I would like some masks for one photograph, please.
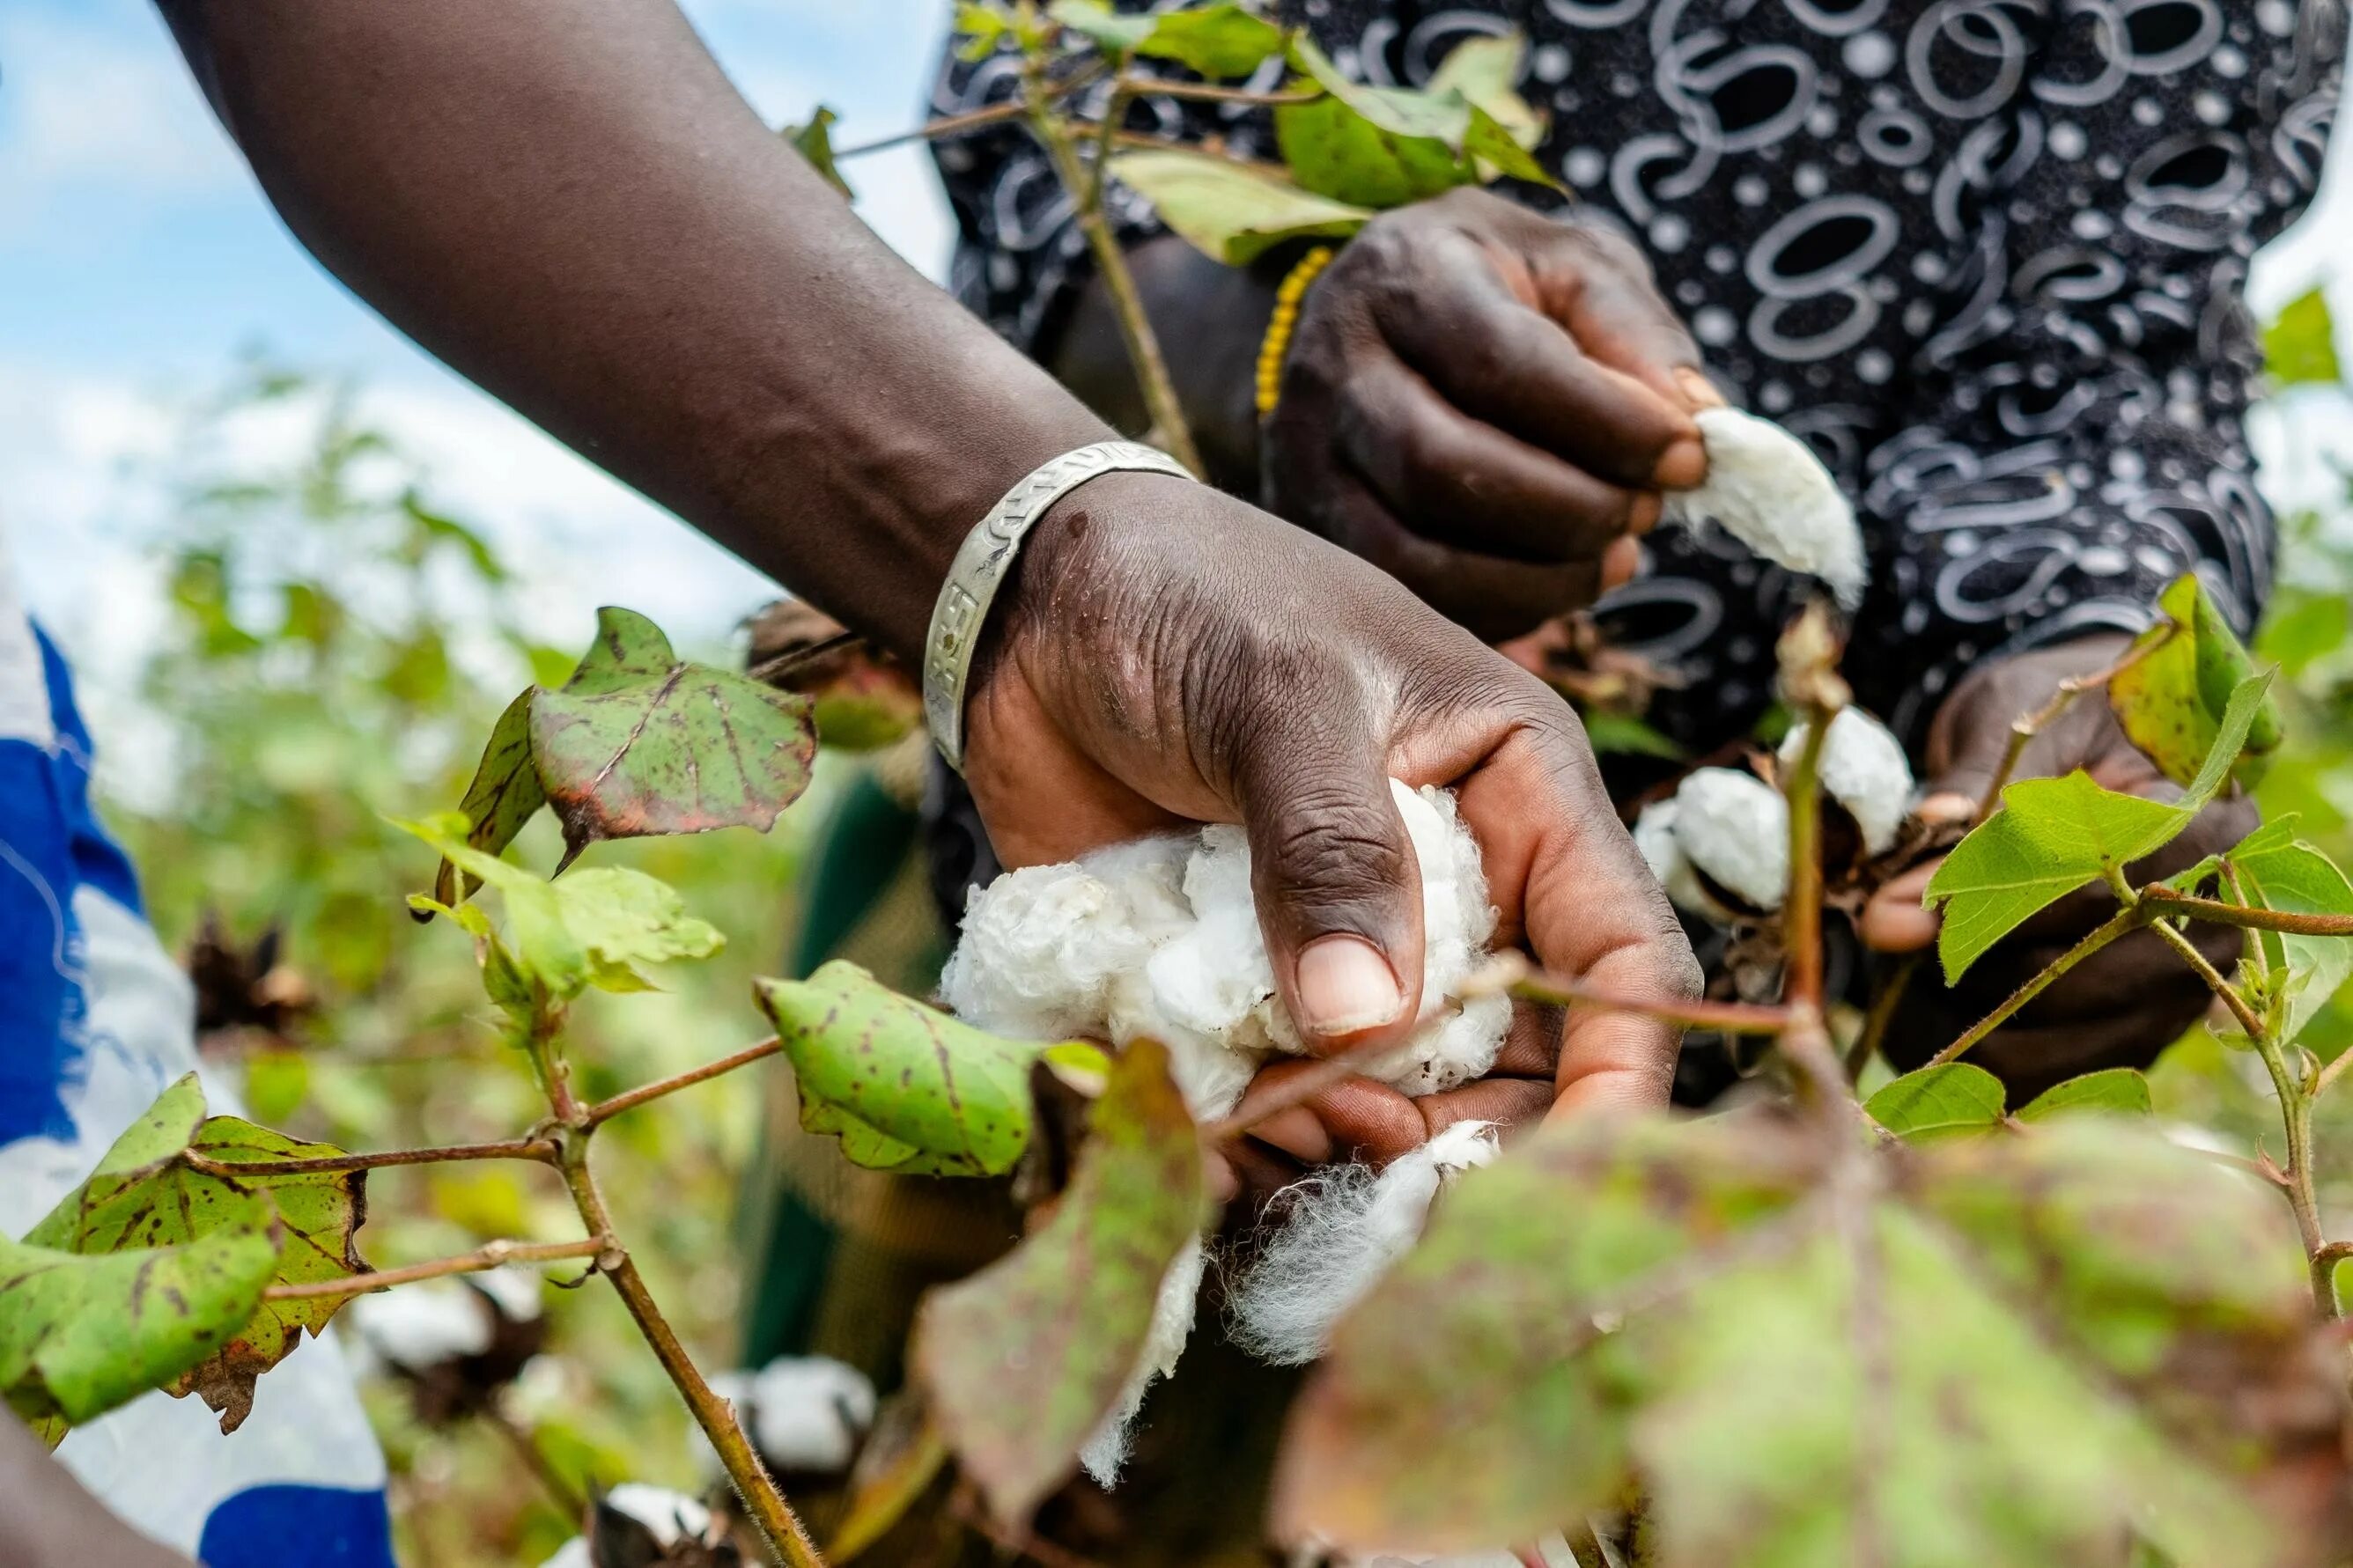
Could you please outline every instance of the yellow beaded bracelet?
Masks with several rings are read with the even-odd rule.
[[[1283,279],[1277,290],[1274,309],[1264,334],[1256,363],[1256,410],[1261,419],[1271,416],[1279,402],[1281,378],[1284,359],[1296,326],[1300,306],[1308,287],[1335,257],[1334,248],[1319,246],[1308,251]]]

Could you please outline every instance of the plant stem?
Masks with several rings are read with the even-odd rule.
[[[588,1107],[585,1111],[586,1126],[593,1128],[622,1112],[776,1054],[782,1049],[780,1038],[772,1037],[726,1057],[668,1078],[650,1082]]]
[[[2011,994],[2000,1005],[1933,1058],[1926,1066],[1937,1066],[1951,1062],[1988,1037],[2049,986],[2101,949],[2139,926],[2149,917],[2143,906],[2126,907]]]
[[[2207,922],[2246,929],[2312,936],[2353,937],[2353,916],[2308,913],[2254,908],[2184,894],[2158,883],[2140,889],[2140,897],[2147,901],[2164,906],[2163,912],[2168,916],[2181,916]]]
[[[1873,1055],[1879,1050],[1924,956],[1917,952],[1905,955],[1884,976],[1873,997],[1867,1016],[1845,1063],[1849,1084],[1857,1084]]]
[[[751,1520],[777,1560],[796,1568],[824,1568],[821,1554],[754,1450],[731,1405],[710,1387],[651,1296],[628,1253],[616,1243],[599,1258],[599,1271],[606,1275],[719,1457]],[[609,1237],[610,1217],[587,1162],[589,1130],[578,1128],[566,1137],[562,1169],[585,1225]]]
[[[506,1440],[547,1493],[557,1510],[577,1525],[586,1514],[586,1501],[557,1469],[539,1446],[533,1433],[506,1415],[494,1402],[480,1410],[480,1418]]]
[[[1076,151],[1068,124],[1051,110],[1040,68],[1034,59],[1023,67],[1023,93],[1029,121],[1054,167],[1058,180],[1073,205],[1074,218],[1086,239],[1108,293],[1153,426],[1152,437],[1198,478],[1207,474],[1158,342],[1115,232],[1103,213],[1099,187],[1088,200],[1092,183]]]
[[[1540,971],[1514,977],[1502,988],[1516,998],[1556,1005],[1634,1013],[1685,1026],[1732,1035],[1768,1036],[1780,1034],[1792,1022],[1788,1008],[1776,1005],[1665,998],[1647,999],[1600,991],[1577,982]]]
[[[2348,1048],[2325,1066],[2315,1079],[2311,1098],[2316,1100],[2353,1066],[2353,1048]]]
[[[1378,1037],[1357,1044],[1335,1056],[1318,1059],[1309,1068],[1285,1079],[1262,1096],[1237,1108],[1233,1112],[1201,1128],[1198,1135],[1205,1146],[1213,1147],[1225,1143],[1274,1115],[1304,1103],[1357,1072],[1368,1063],[1398,1049],[1403,1041],[1394,1037]]]
[[[2063,715],[2082,692],[2102,687],[2118,675],[2133,668],[2170,642],[2174,628],[2169,626],[2160,635],[2128,650],[2126,655],[2105,669],[2061,680],[2051,698],[2042,707],[2013,721],[2003,758],[1981,797],[1976,817],[1981,823],[1998,808],[2001,791],[2008,784],[2026,747],[2040,731]]]
[[[1128,97],[1165,97],[1180,100],[1248,107],[1272,107],[1310,102],[1324,96],[1321,89],[1306,91],[1264,91],[1226,87],[1212,83],[1181,81],[1134,76],[1124,71],[1114,80],[1115,90]]]
[[[2151,929],[2168,942],[2230,1010],[2243,1031],[2253,1037],[2263,1033],[2263,1023],[2242,995],[2185,936],[2161,919],[2150,922]]]
[[[2311,1286],[2316,1308],[2326,1320],[2340,1316],[2335,1284],[2337,1257],[2323,1233],[2314,1177],[2311,1099],[2289,1070],[2282,1047],[2259,1026],[2250,1036],[2272,1079],[2281,1106],[2287,1153],[2284,1187],[2307,1257]]]
[[[269,1286],[262,1299],[273,1300],[360,1295],[430,1279],[492,1269],[512,1263],[550,1261],[596,1257],[611,1246],[609,1237],[594,1235],[582,1240],[554,1243],[530,1243],[501,1239],[492,1241],[470,1253],[337,1279]]]
[[[1820,916],[1824,885],[1820,844],[1819,765],[1835,709],[1818,703],[1805,710],[1806,742],[1783,784],[1788,816],[1789,870],[1784,913],[1785,996],[1793,1008],[1810,1009],[1819,1020],[1822,999],[1823,976]]]
[[[1025,100],[1018,99],[932,120],[913,129],[877,140],[834,150],[835,163],[911,143],[948,139],[988,127],[1025,119],[1029,109]],[[1059,83],[1050,84],[1045,90],[1050,99],[1061,99],[1100,79],[1103,69],[1099,60]]]
[[[182,1151],[181,1161],[191,1169],[217,1177],[266,1179],[292,1175],[355,1172],[402,1165],[507,1159],[554,1163],[556,1145],[543,1138],[526,1138],[493,1142],[420,1148],[270,1162],[219,1162],[192,1150]]]

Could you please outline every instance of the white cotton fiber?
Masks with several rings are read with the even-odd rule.
[[[711,1387],[732,1403],[763,1459],[773,1468],[823,1475],[848,1471],[859,1445],[876,1419],[877,1395],[871,1382],[859,1370],[828,1356],[778,1357],[757,1370],[731,1372],[710,1378]]]
[[[343,1309],[346,1345],[365,1372],[372,1363],[411,1373],[421,1373],[451,1361],[482,1354],[491,1348],[496,1325],[491,1300],[457,1279],[439,1279],[356,1297]]]
[[[1789,877],[1788,806],[1781,794],[1748,773],[1725,768],[1703,768],[1684,778],[1675,797],[1674,837],[1692,866],[1737,898],[1758,910],[1778,910],[1785,898]]]
[[[1843,806],[1855,820],[1869,853],[1877,856],[1893,847],[1909,806],[1914,781],[1903,747],[1884,727],[1866,713],[1851,707],[1840,710],[1831,721],[1820,755],[1819,776],[1822,789]],[[1778,761],[1785,771],[1796,764],[1807,742],[1809,725],[1795,725],[1779,749]]]
[[[1445,1181],[1492,1161],[1500,1148],[1491,1123],[1469,1121],[1453,1124],[1377,1173],[1364,1163],[1328,1167],[1286,1189],[1274,1200],[1281,1227],[1232,1287],[1229,1300],[1229,1333],[1236,1344],[1273,1365],[1303,1364],[1321,1355],[1337,1321],[1419,1237],[1432,1201]]]
[[[1675,907],[1721,924],[1733,920],[1732,912],[1709,892],[1698,876],[1674,829],[1679,812],[1677,801],[1671,797],[1644,807],[1631,833],[1639,852]]]
[[[1206,1249],[1197,1237],[1172,1261],[1161,1282],[1145,1343],[1117,1403],[1078,1456],[1086,1473],[1106,1489],[1113,1485],[1129,1452],[1134,1423],[1148,1388],[1156,1379],[1172,1375],[1189,1335],[1207,1259]]]
[[[1830,585],[1841,605],[1851,611],[1860,604],[1867,575],[1862,541],[1852,508],[1810,448],[1777,425],[1734,408],[1704,409],[1695,417],[1708,458],[1708,475],[1699,487],[1666,496],[1665,521],[1693,524],[1710,519],[1752,550],[1784,567],[1814,575]]]
[[[1119,1044],[1151,1037],[1170,1047],[1174,1072],[1197,1117],[1229,1111],[1267,1052],[1302,1052],[1302,1038],[1282,1005],[1252,899],[1249,842],[1240,828],[1223,825],[1097,852],[1074,864],[1012,871],[969,896],[962,939],[942,978],[942,996],[958,1016],[982,1027],[1028,1038],[1103,1037]],[[1448,1000],[1483,962],[1494,924],[1477,847],[1446,791],[1392,784],[1393,797],[1414,846],[1422,874],[1425,932],[1421,1017],[1426,1026],[1369,1071],[1411,1095],[1455,1087],[1486,1072],[1509,1025],[1509,998],[1484,995],[1456,1006]]]

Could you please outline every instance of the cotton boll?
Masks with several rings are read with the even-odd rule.
[[[1870,715],[1850,706],[1835,714],[1824,741],[1818,771],[1821,788],[1854,818],[1870,855],[1881,855],[1893,847],[1908,808],[1914,780],[1904,750],[1894,735]],[[1810,727],[1801,723],[1793,728],[1779,749],[1778,759],[1784,770],[1796,765],[1805,746]]]
[[[1704,768],[1688,774],[1678,789],[1672,832],[1693,868],[1756,910],[1778,910],[1786,896],[1789,875],[1787,803],[1778,792],[1749,773],[1725,768]]]
[[[875,1417],[878,1399],[872,1384],[862,1373],[831,1357],[778,1357],[754,1372],[733,1372],[711,1378],[712,1389],[733,1403],[763,1460],[774,1469],[827,1475],[846,1472]]]
[[[1233,1287],[1229,1302],[1230,1336],[1236,1344],[1273,1365],[1303,1364],[1321,1354],[1336,1322],[1419,1238],[1441,1184],[1464,1171],[1490,1163],[1500,1148],[1490,1122],[1456,1122],[1377,1173],[1363,1163],[1329,1167],[1278,1194],[1281,1227]]]
[[[605,1568],[608,1564],[650,1564],[679,1559],[711,1564],[740,1563],[740,1554],[715,1525],[708,1508],[697,1499],[659,1488],[624,1482],[597,1498],[591,1516],[589,1538],[574,1537],[545,1561],[542,1568]],[[688,1551],[673,1558],[683,1545]]]
[[[1678,814],[1677,802],[1671,797],[1645,807],[1638,818],[1632,836],[1637,848],[1675,907],[1720,925],[1731,922],[1733,913],[1709,892],[1696,873],[1674,830]]]
[[[1145,1342],[1128,1382],[1105,1421],[1080,1452],[1080,1461],[1088,1475],[1106,1489],[1113,1485],[1130,1450],[1134,1422],[1152,1382],[1173,1374],[1195,1320],[1196,1305],[1206,1266],[1206,1250],[1197,1237],[1172,1261],[1162,1280]]]
[[[452,1361],[486,1352],[491,1345],[495,1326],[491,1305],[483,1296],[455,1279],[421,1281],[395,1290],[368,1293],[353,1299],[341,1314],[349,1335],[344,1342],[361,1352],[357,1360],[417,1373]]]
[[[1121,916],[1119,893],[1080,864],[1061,864],[1015,869],[969,895],[962,938],[942,974],[941,993],[955,1014],[978,1026],[1025,1038],[1054,1039],[1084,1033],[1102,1017],[1104,988],[1111,977],[1139,961],[1147,947]]]
[[[1852,611],[1861,601],[1866,575],[1862,539],[1852,507],[1810,447],[1777,425],[1730,407],[1705,409],[1694,416],[1708,458],[1708,474],[1700,487],[1667,495],[1665,520],[1694,524],[1709,518],[1755,552],[1788,569],[1811,574],[1830,584],[1841,605]]]

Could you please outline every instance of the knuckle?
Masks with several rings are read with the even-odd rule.
[[[1282,804],[1282,817],[1270,831],[1267,840],[1268,858],[1281,880],[1310,896],[1345,902],[1356,902],[1399,883],[1409,871],[1409,859],[1398,837],[1368,802],[1351,792],[1310,786],[1295,793]]]

